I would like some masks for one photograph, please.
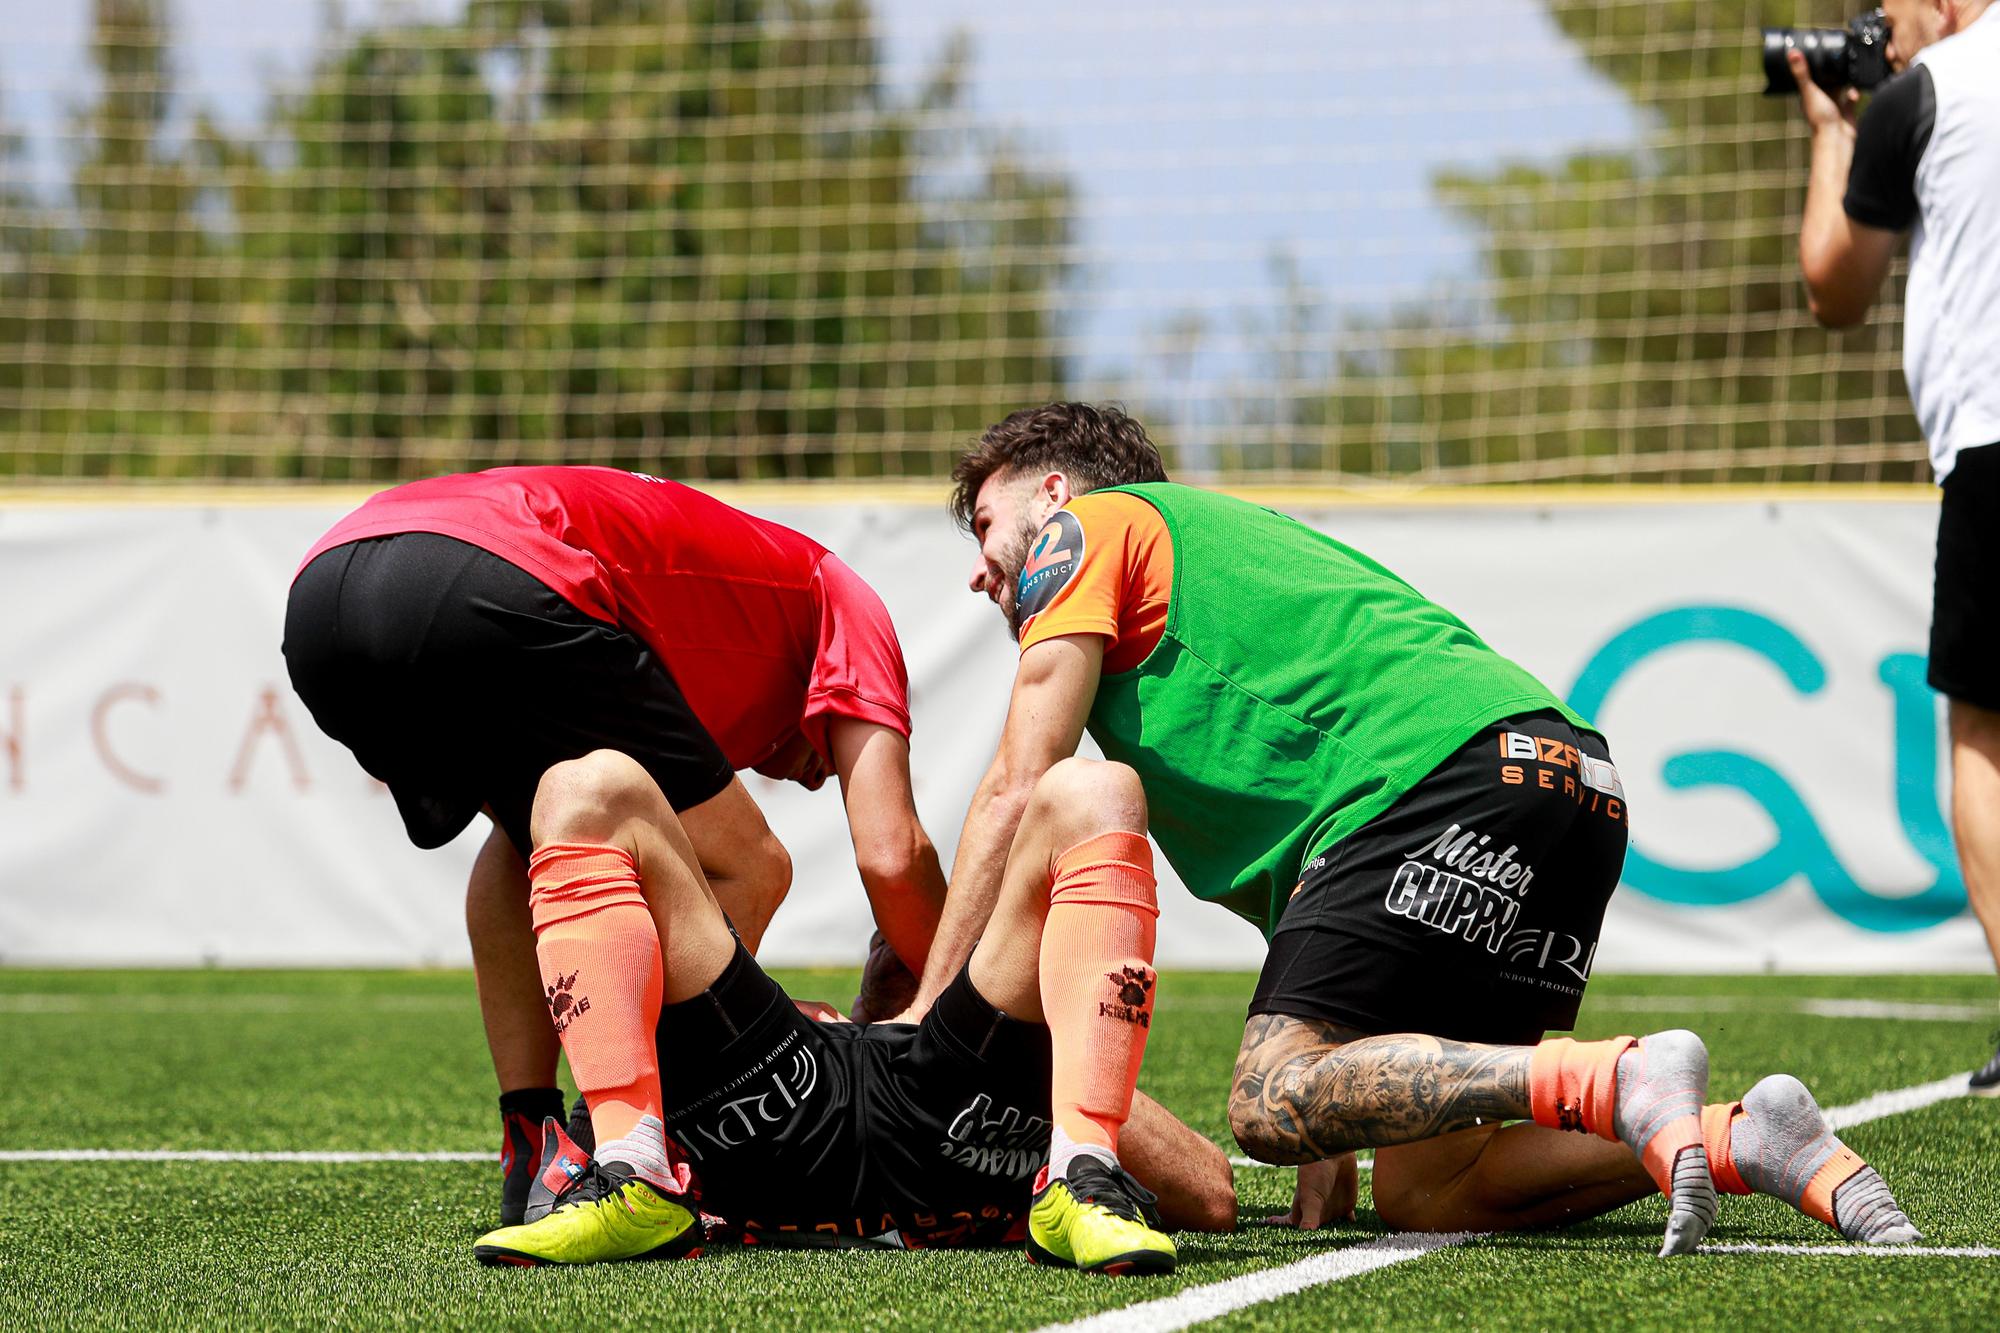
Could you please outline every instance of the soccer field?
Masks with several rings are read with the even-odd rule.
[[[0,980],[0,1328],[208,1325],[1034,1329],[1092,1318],[1092,1328],[1567,1327],[1845,1327],[1866,1323],[1991,1329],[2000,1306],[2000,1103],[1924,1090],[1984,1058],[1995,1022],[1991,978],[1601,978],[1593,983],[1580,1036],[1692,1025],[1709,1040],[1717,1099],[1778,1068],[1800,1074],[1829,1108],[1848,1107],[1846,1140],[1882,1171],[1927,1239],[1917,1252],[1847,1253],[1833,1233],[1769,1200],[1728,1198],[1704,1252],[1667,1262],[1654,1258],[1665,1207],[1653,1199],[1560,1233],[1449,1240],[1390,1237],[1364,1202],[1357,1223],[1307,1235],[1261,1223],[1289,1203],[1291,1172],[1247,1165],[1237,1172],[1245,1224],[1235,1236],[1183,1236],[1181,1270],[1170,1279],[1115,1280],[1033,1268],[1016,1252],[785,1252],[714,1246],[694,1261],[559,1270],[485,1270],[469,1254],[496,1209],[496,1116],[467,973],[3,972]],[[1167,974],[1142,1086],[1227,1146],[1224,1099],[1250,976]],[[193,1151],[227,1154],[428,1153],[429,1161],[133,1158],[128,1154]],[[852,974],[785,972],[795,995],[846,1000]]]

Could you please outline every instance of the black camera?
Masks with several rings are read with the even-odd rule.
[[[1809,29],[1763,28],[1763,67],[1767,78],[1766,96],[1790,95],[1798,89],[1787,61],[1787,51],[1795,47],[1804,54],[1812,81],[1833,96],[1848,88],[1871,90],[1891,77],[1886,54],[1891,29],[1882,9],[1877,9],[1853,18],[1846,29]]]

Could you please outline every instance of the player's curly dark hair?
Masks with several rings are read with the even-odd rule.
[[[970,531],[978,491],[988,478],[998,472],[1019,470],[1062,471],[1078,493],[1105,486],[1167,480],[1162,457],[1141,424],[1116,406],[1057,402],[1014,412],[985,431],[976,445],[961,458],[951,473],[955,484],[949,507],[959,524]]]

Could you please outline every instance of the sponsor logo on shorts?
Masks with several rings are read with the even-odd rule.
[[[1571,934],[1534,927],[1525,927],[1509,935],[1505,947],[1506,958],[1513,968],[1531,970],[1502,970],[1503,979],[1573,996],[1581,996],[1593,966],[1596,941],[1587,942]]]
[[[1520,902],[1501,891],[1426,863],[1407,861],[1396,871],[1384,903],[1389,912],[1484,946],[1490,954],[1498,952],[1521,908]]]
[[[811,1100],[819,1084],[818,1059],[811,1046],[800,1041],[800,1033],[791,1030],[767,1055],[722,1086],[685,1108],[672,1112],[673,1137],[698,1161],[709,1151],[726,1151],[743,1147],[770,1131],[781,1132],[797,1120],[802,1108]]]
[[[1625,794],[1617,770],[1610,761],[1597,759],[1558,739],[1505,730],[1499,734],[1501,782],[1511,786],[1529,786],[1560,793],[1616,821],[1624,818]]]
[[[590,1001],[588,996],[572,996],[579,973],[573,972],[565,976],[559,974],[554,982],[545,986],[545,997],[558,1035],[566,1031],[573,1021],[589,1011]]]
[[[1025,627],[1030,619],[1042,612],[1071,580],[1079,567],[1085,552],[1085,537],[1080,522],[1067,511],[1057,511],[1046,523],[1032,542],[1017,584],[1016,615],[1019,624]]]
[[[1483,881],[1524,897],[1535,874],[1532,868],[1513,858],[1519,847],[1510,843],[1502,852],[1491,849],[1491,837],[1453,823],[1429,842],[1413,851],[1404,853],[1406,861],[1415,862],[1427,857],[1466,878]]]
[[[1047,1118],[1040,1116],[1024,1116],[1019,1107],[1007,1106],[994,1116],[991,1096],[982,1092],[953,1119],[941,1148],[942,1155],[961,1168],[1004,1179],[1025,1180],[1033,1176],[1045,1162],[1051,1129]]]
[[[1150,1028],[1150,1012],[1147,1008],[1148,1000],[1156,982],[1156,976],[1150,968],[1125,966],[1118,972],[1104,974],[1117,990],[1117,1000],[1113,1002],[1099,1001],[1099,1016],[1114,1018],[1127,1023]]]

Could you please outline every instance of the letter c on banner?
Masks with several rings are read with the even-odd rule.
[[[91,735],[99,757],[113,776],[126,785],[144,794],[160,794],[166,785],[162,779],[138,772],[121,760],[110,743],[107,724],[109,715],[115,706],[128,701],[142,702],[150,706],[159,703],[159,693],[153,686],[129,682],[112,686],[98,700],[91,712]]]
[[[1828,909],[1859,928],[1886,933],[1928,928],[1961,913],[1967,900],[1937,809],[1934,779],[1936,756],[1934,707],[1926,690],[1913,690],[1905,657],[1891,657],[1882,664],[1882,677],[1896,693],[1897,809],[1907,836],[1936,872],[1932,886],[1912,896],[1886,897],[1868,891],[1847,872],[1793,785],[1775,768],[1746,754],[1724,750],[1696,751],[1668,758],[1661,773],[1669,788],[1684,789],[1716,786],[1734,788],[1755,801],[1772,821],[1778,833],[1769,849],[1735,866],[1696,870],[1656,861],[1634,843],[1629,849],[1622,879],[1633,888],[1660,901],[1692,906],[1721,906],[1747,901],[1773,891],[1795,876],[1803,876]],[[1727,606],[1690,606],[1657,613],[1618,633],[1588,661],[1570,693],[1570,705],[1587,717],[1597,714],[1616,683],[1641,661],[1666,649],[1690,643],[1727,643],[1766,659],[1801,696],[1817,693],[1826,686],[1826,669],[1810,648],[1785,626],[1759,613]],[[1914,677],[1921,684],[1921,661]]]

